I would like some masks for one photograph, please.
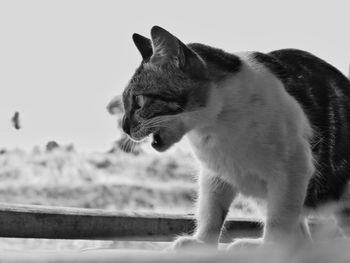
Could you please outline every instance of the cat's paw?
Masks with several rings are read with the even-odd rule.
[[[265,246],[265,244],[261,238],[252,239],[248,238],[243,238],[245,239],[237,239],[229,245],[228,246],[226,250],[228,251],[232,251],[242,249],[255,249],[260,247],[264,244]]]
[[[175,240],[170,248],[172,250],[194,249],[198,249],[203,248],[207,245],[202,241],[200,240],[195,237],[191,236],[182,236]]]

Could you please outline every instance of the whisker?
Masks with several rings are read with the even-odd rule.
[[[133,153],[134,147],[136,143],[137,142],[131,141],[129,145],[129,147],[128,151],[132,153]]]
[[[124,138],[121,145],[120,144],[120,148],[124,153],[125,149],[124,151],[125,147],[125,146],[128,140],[128,138]]]
[[[181,113],[174,115],[167,115],[157,116],[150,119],[143,120],[139,125],[137,129],[139,131],[135,136],[139,137],[143,137],[149,134],[150,133],[150,129],[163,128],[161,127],[167,128],[171,128],[172,126],[172,121],[176,119],[181,117],[181,115],[187,115],[186,117],[193,120],[194,122],[198,122],[213,121],[205,116],[207,115],[202,114],[202,110],[194,110],[192,111],[185,111]],[[216,121],[223,123],[231,123],[235,121],[231,119],[226,119],[221,117]],[[183,111],[184,109],[182,107],[178,106],[179,109],[180,107]]]
[[[124,150],[125,152],[129,152],[129,149],[131,141],[132,140],[128,139],[125,145],[125,149]]]
[[[129,147],[130,143],[130,140],[127,140],[125,144],[125,146],[124,151],[127,152],[128,152]]]
[[[129,151],[131,153],[135,152],[134,151],[134,148],[135,142],[132,141],[130,144]]]

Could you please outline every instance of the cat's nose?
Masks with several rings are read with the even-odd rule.
[[[122,123],[122,127],[123,131],[129,135],[130,135],[130,123],[127,117],[125,116],[123,116]]]

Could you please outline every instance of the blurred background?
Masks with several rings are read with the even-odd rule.
[[[146,1],[36,1],[1,0],[0,5],[0,202],[93,208],[129,211],[152,211],[168,213],[193,213],[193,206],[196,195],[196,182],[197,166],[185,141],[181,143],[165,154],[157,154],[145,143],[136,147],[133,152],[125,151],[122,134],[118,127],[119,114],[111,117],[106,110],[106,106],[113,96],[120,94],[142,59],[131,41],[131,35],[135,32],[148,36],[151,26],[156,25],[164,27],[185,42],[199,42],[218,47],[230,52],[253,50],[265,52],[282,48],[299,48],[309,51],[331,63],[344,73],[348,74],[350,42],[348,31],[350,20],[347,1],[326,2],[314,1],[173,1],[150,0]],[[150,245],[123,242],[23,240],[15,239],[0,239],[0,247],[9,249],[26,248],[65,249],[93,247],[137,247]],[[241,197],[232,205],[231,216],[262,217],[256,204]]]

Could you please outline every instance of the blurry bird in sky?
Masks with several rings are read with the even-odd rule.
[[[12,126],[16,129],[18,130],[21,129],[20,119],[20,115],[19,112],[16,111],[11,119],[12,123]]]

